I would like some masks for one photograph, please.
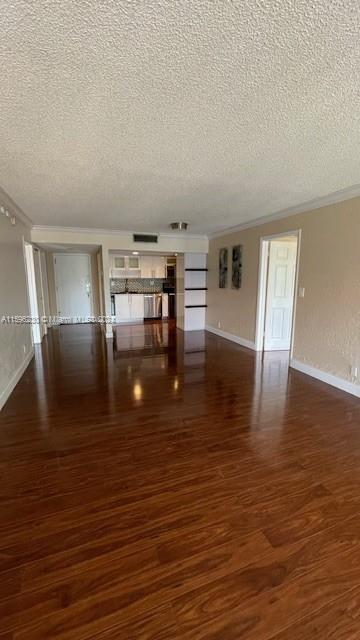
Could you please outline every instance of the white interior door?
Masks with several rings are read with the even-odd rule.
[[[91,293],[91,276],[89,255],[83,254],[67,254],[55,254],[54,259],[58,311],[58,315],[72,319],[75,322],[83,321],[91,315],[92,306]]]
[[[293,311],[297,247],[297,240],[291,241],[280,241],[274,240],[269,243],[269,255],[267,289],[265,324],[264,346],[264,350],[268,351],[273,350],[290,350],[291,344],[292,319]]]

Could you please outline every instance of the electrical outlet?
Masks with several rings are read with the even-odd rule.
[[[221,329],[221,323],[222,322],[218,321],[218,328]]]
[[[299,287],[298,293],[299,297],[304,298],[305,296],[305,288],[303,287]]]
[[[25,344],[23,344],[23,351],[25,355],[27,350],[27,349]]]
[[[353,378],[356,379],[358,378],[358,367],[356,366],[351,365],[350,368],[350,373]]]

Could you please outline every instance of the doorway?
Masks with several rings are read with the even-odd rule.
[[[256,350],[261,351],[292,351],[293,326],[294,323],[298,265],[300,237],[300,230],[263,238],[260,241],[260,257],[256,341]]]
[[[54,256],[54,264],[57,308],[57,312],[59,316],[67,319],[67,322],[84,322],[89,321],[92,314],[91,268],[90,262],[90,258],[88,254],[76,254],[56,253]]]
[[[40,344],[43,336],[40,323],[38,299],[35,270],[34,253],[32,244],[24,241],[24,251],[28,297],[30,315],[32,319],[31,327],[33,344]]]
[[[41,253],[37,247],[33,247],[33,253],[34,269],[36,288],[37,305],[39,317],[40,340],[42,340],[44,336],[47,332],[47,323],[43,320],[47,315],[47,309],[45,306],[45,296],[44,277],[42,261],[41,257]]]

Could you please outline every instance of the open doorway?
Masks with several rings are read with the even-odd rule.
[[[47,333],[47,323],[45,319],[48,314],[48,288],[47,281],[46,264],[44,261],[45,256],[38,248],[34,246],[33,251],[34,270],[36,287],[36,292],[38,313],[40,318],[39,322],[40,336],[41,341]]]
[[[31,326],[32,332],[32,338],[33,344],[40,344],[43,336],[40,323],[39,302],[39,295],[37,289],[33,245],[27,242],[24,242],[24,255],[25,259],[26,275],[28,294],[29,309],[32,320]]]
[[[116,357],[126,357],[130,353],[142,356],[167,353],[169,345],[175,334],[177,255],[168,253],[164,254],[152,251],[120,251],[110,251],[109,257],[111,306],[112,310],[114,333],[114,346]]]
[[[300,237],[300,230],[272,236],[261,238],[260,243],[260,257],[256,341],[256,350],[261,351],[292,351],[293,327],[294,323],[298,268]]]
[[[175,319],[176,311],[176,255],[170,254],[162,254],[154,252],[124,251],[111,251],[109,256],[110,270],[110,285],[111,303],[114,325],[165,322]]]

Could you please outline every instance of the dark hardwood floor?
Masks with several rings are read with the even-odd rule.
[[[69,326],[53,328],[0,415],[0,640],[242,640],[347,640],[360,638],[360,401],[287,368],[286,354],[268,354],[265,358],[206,332],[183,334],[172,325],[157,323],[117,329],[114,345],[105,343],[97,326]]]

